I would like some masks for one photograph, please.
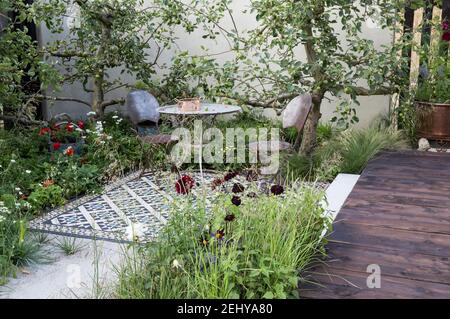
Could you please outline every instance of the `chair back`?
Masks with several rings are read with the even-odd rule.
[[[310,112],[312,108],[312,98],[310,94],[305,94],[299,96],[295,98],[288,104],[283,112],[282,116],[282,120],[283,128],[295,127],[299,133],[303,129]]]
[[[144,136],[151,135],[155,135],[159,133],[158,126],[158,122],[160,118],[159,108],[159,104],[155,97],[148,92],[143,90],[137,90],[129,93],[126,100],[127,109],[129,116],[137,131],[139,135]]]

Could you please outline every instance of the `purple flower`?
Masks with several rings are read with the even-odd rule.
[[[420,66],[419,70],[419,74],[421,78],[426,79],[429,77],[429,72],[426,64],[424,64]]]

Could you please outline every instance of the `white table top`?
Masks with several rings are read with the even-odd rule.
[[[242,111],[241,107],[233,105],[217,104],[205,103],[201,103],[200,111],[188,111],[184,112],[176,105],[163,106],[158,109],[161,114],[176,115],[187,115],[208,116],[227,114],[236,113]]]

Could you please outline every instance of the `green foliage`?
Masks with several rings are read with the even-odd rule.
[[[449,90],[450,84],[450,65],[448,61],[448,53],[450,41],[445,39],[444,34],[450,37],[450,33],[448,21],[441,23],[439,18],[438,20],[431,21],[425,20],[424,23],[429,27],[433,28],[435,39],[432,40],[430,45],[425,44],[416,49],[420,54],[420,59],[422,64],[419,70],[419,83],[416,94],[416,100],[425,102],[444,103],[450,103],[450,94]]]
[[[329,140],[320,145],[311,156],[293,155],[287,158],[283,174],[287,177],[293,179],[300,178],[304,178],[312,180],[318,179],[328,181],[333,179],[338,173],[360,174],[367,164],[369,160],[376,156],[381,150],[388,149],[404,149],[408,147],[408,142],[402,131],[398,131],[379,123],[375,123],[367,129],[361,130],[350,129],[339,133]]]
[[[208,214],[191,199],[176,199],[171,219],[158,240],[143,247],[132,246],[138,256],[131,256],[127,263],[119,270],[119,282],[116,293],[118,298],[198,298],[202,299],[215,298],[286,298],[298,296],[299,272],[306,269],[317,255],[323,251],[323,243],[320,238],[324,225],[329,225],[329,221],[323,217],[323,208],[318,204],[323,195],[310,188],[295,185],[295,191],[287,191],[283,197],[261,195],[257,201],[243,198],[243,204],[237,208],[230,203],[230,196],[219,196],[212,206],[212,215]],[[225,216],[233,213],[237,219],[228,222],[224,221]],[[224,229],[224,237],[217,236],[217,230]]]
[[[62,252],[68,256],[74,255],[82,250],[83,246],[78,242],[77,238],[67,237],[62,237],[62,238],[58,240],[56,245]]]
[[[30,195],[28,199],[32,206],[34,211],[38,212],[42,210],[43,208],[48,207],[52,208],[60,206],[65,203],[64,196],[64,192],[62,188],[57,185],[53,185],[46,187],[39,185]]]
[[[61,75],[50,65],[41,62],[43,57],[39,51],[38,46],[27,33],[28,33],[27,27],[20,27],[21,24],[31,19],[30,13],[23,0],[0,0],[1,13],[16,13],[16,19],[9,18],[5,15],[1,15],[7,25],[1,29],[0,46],[0,114],[4,111],[6,115],[18,115],[22,117],[32,117],[36,103],[35,96],[30,94],[29,89],[23,85],[25,82],[30,83],[40,81],[42,90],[46,89],[49,85],[56,87]],[[43,19],[51,18],[48,16]]]
[[[42,252],[40,244],[35,242],[27,236],[27,219],[20,210],[20,203],[18,209],[14,198],[8,198],[8,206],[3,202],[4,196],[0,200],[0,285],[6,283],[6,278],[17,273],[18,268],[26,266],[33,263],[43,262],[48,260]]]

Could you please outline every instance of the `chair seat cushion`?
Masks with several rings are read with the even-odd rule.
[[[177,142],[177,139],[171,135],[159,134],[160,135],[144,136],[139,138],[144,142],[144,143],[156,145],[166,145]]]

